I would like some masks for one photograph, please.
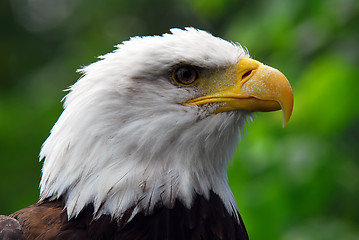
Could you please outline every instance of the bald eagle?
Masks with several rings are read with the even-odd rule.
[[[4,238],[45,239],[249,239],[228,182],[226,169],[236,150],[239,137],[247,120],[252,117],[252,112],[283,110],[283,125],[287,123],[291,115],[293,104],[293,96],[290,84],[281,72],[250,58],[248,51],[236,43],[229,42],[201,30],[187,28],[183,29],[170,29],[171,33],[160,36],[135,37],[118,45],[116,50],[103,56],[100,60],[80,70],[83,75],[71,88],[64,102],[64,110],[41,149],[40,158],[44,160],[39,202],[7,216],[2,216],[0,235]]]

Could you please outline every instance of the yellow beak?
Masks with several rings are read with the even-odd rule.
[[[291,87],[285,76],[279,71],[252,59],[248,58],[242,58],[236,67],[235,72],[236,75],[234,84],[228,84],[211,90],[208,95],[186,101],[185,105],[201,105],[209,103],[220,103],[218,109],[213,113],[218,113],[226,111],[240,110],[257,111],[274,111],[282,109],[283,111],[283,128],[287,123],[291,117],[293,106],[293,95]]]

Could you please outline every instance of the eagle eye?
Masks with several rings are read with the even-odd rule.
[[[194,84],[198,78],[198,73],[196,69],[193,67],[188,65],[186,66],[181,66],[175,69],[172,74],[172,79],[178,84],[184,86],[190,86]]]

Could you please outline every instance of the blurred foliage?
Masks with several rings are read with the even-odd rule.
[[[281,239],[285,240],[308,239],[359,239],[359,111],[357,93],[359,89],[359,30],[359,2],[355,0],[300,0],[296,1],[276,0],[263,1],[213,0],[134,0],[130,1],[108,0],[104,1],[86,0],[5,0],[0,3],[0,127],[0,213],[8,214],[33,203],[38,199],[38,184],[41,174],[41,164],[37,162],[39,149],[62,110],[59,102],[65,94],[62,90],[74,83],[79,76],[74,70],[97,60],[94,58],[112,50],[114,45],[135,35],[148,35],[161,34],[173,27],[192,26],[206,30],[225,39],[240,43],[248,48],[253,57],[282,71],[292,83],[295,96],[293,117],[285,129],[281,128],[281,113],[258,113],[255,122],[249,122],[240,143],[238,151],[229,170],[229,180],[251,239]]]

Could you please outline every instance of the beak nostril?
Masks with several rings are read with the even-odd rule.
[[[244,79],[252,74],[252,70],[249,70],[242,75],[242,79]]]

